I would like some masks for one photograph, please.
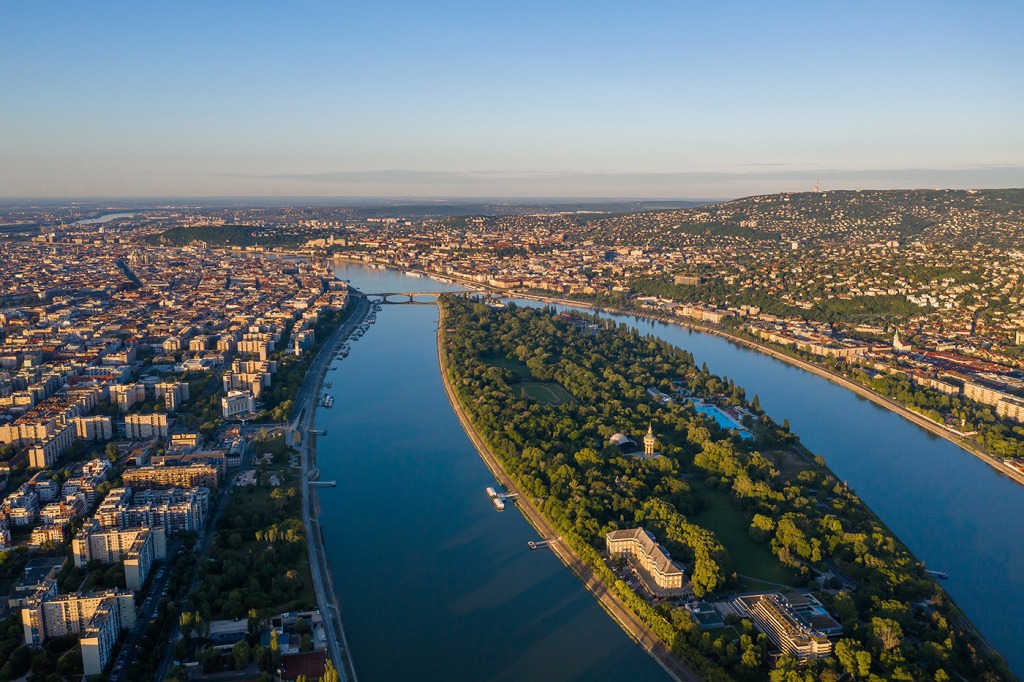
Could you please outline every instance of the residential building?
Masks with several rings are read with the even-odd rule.
[[[243,414],[255,412],[255,400],[253,394],[248,391],[229,391],[228,394],[221,399],[222,409],[222,414],[225,419],[232,419]]]
[[[72,421],[75,427],[77,437],[84,440],[101,441],[109,440],[113,438],[113,432],[112,419],[107,416],[100,416],[81,417],[75,417]]]
[[[157,437],[166,439],[169,435],[169,419],[167,413],[153,413],[149,414],[130,414],[125,417],[125,427],[127,437],[134,440],[142,440]]]
[[[132,592],[124,590],[110,590],[97,593],[76,593],[28,599],[21,613],[25,643],[30,646],[39,647],[48,638],[79,635],[81,639],[82,655],[85,675],[99,675],[104,671],[121,629],[129,630],[135,627],[135,606]]]
[[[140,467],[126,470],[123,474],[124,483],[134,489],[161,488],[190,488],[203,487],[216,488],[218,484],[218,469],[209,465],[197,463],[191,463],[186,465],[154,466]]]

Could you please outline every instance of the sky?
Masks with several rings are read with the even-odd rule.
[[[1024,2],[634,2],[571,1],[435,2],[17,2],[0,3],[0,198],[271,196],[405,197],[563,197],[710,199],[813,188],[1024,187]]]

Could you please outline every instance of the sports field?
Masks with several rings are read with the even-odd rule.
[[[572,396],[563,388],[559,384],[543,382],[526,381],[515,385],[520,397],[532,399],[546,404],[557,405],[576,402]]]

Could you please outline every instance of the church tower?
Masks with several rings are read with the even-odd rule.
[[[644,438],[644,456],[648,458],[653,457],[655,450],[656,440],[653,431],[653,426],[649,424],[649,429]]]

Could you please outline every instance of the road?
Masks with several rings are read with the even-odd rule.
[[[201,572],[200,568],[206,560],[209,549],[209,542],[226,505],[235,476],[225,477],[225,486],[218,496],[216,505],[209,516],[196,544],[197,559],[196,566],[191,579],[184,593],[183,601],[187,600],[196,587]],[[154,679],[162,682],[166,677],[171,667],[173,645],[179,638],[180,627],[179,623],[175,622],[160,664],[157,669]],[[241,470],[250,466],[254,449],[248,442],[243,452]],[[169,548],[168,559],[172,559]]]
[[[301,465],[300,474],[301,480],[303,520],[310,551],[310,569],[318,606],[323,619],[331,659],[345,682],[357,682],[338,608],[338,603],[323,546],[318,519],[316,495],[309,484],[308,475],[315,456],[313,437],[309,432],[313,428],[321,383],[327,368],[332,361],[335,350],[363,320],[369,310],[369,303],[364,297],[354,298],[352,314],[322,347],[309,369],[295,400],[293,433],[301,433],[300,458]]]
[[[622,602],[564,542],[557,540],[547,545],[598,599],[602,605],[628,634],[641,645],[664,670],[671,677],[679,682],[700,682],[700,676],[682,661],[673,655],[666,645]],[[484,461],[495,477],[509,492],[518,494],[517,505],[525,517],[544,539],[556,537],[558,533],[505,472],[500,463],[474,428],[452,388],[445,367],[443,342],[444,316],[443,307],[439,305],[440,315],[438,326],[438,357],[444,386],[452,407],[466,432]]]
[[[158,604],[165,591],[171,575],[170,563],[179,551],[182,545],[181,541],[169,541],[167,545],[167,561],[154,565],[155,574],[150,584],[146,600],[136,608],[136,626],[129,634],[121,649],[117,659],[115,660],[110,678],[111,682],[118,682],[120,674],[134,663],[139,645],[149,625],[150,620],[156,617]]]

